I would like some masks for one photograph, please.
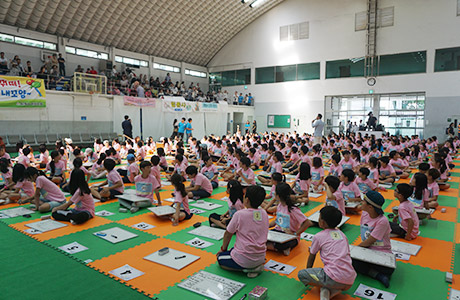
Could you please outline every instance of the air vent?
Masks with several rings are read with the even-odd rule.
[[[293,24],[285,26],[281,26],[280,29],[280,41],[287,41],[303,39],[308,39],[309,37],[309,22],[303,22],[301,23]]]

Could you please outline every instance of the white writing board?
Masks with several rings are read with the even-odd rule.
[[[157,216],[162,216],[171,215],[175,213],[176,211],[176,209],[170,206],[158,206],[156,207],[152,207],[146,208],[149,210]]]
[[[35,212],[24,207],[17,207],[15,208],[4,210],[1,211],[2,214],[7,216],[11,218],[25,215],[34,213]]]
[[[212,239],[216,240],[220,240],[224,237],[225,230],[211,227],[207,226],[201,226],[199,227],[194,229],[188,232],[189,233],[195,235]]]
[[[398,252],[407,254],[412,255],[417,255],[421,248],[421,246],[408,243],[400,241],[395,240],[391,240],[391,246],[392,250]]]
[[[294,235],[269,230],[267,240],[271,242],[279,243],[283,243],[296,239],[296,236]]]
[[[161,181],[161,185],[164,186],[171,186],[172,185],[171,182],[167,181]]]
[[[25,229],[24,232],[25,232],[32,235],[39,234],[40,234],[43,232],[35,229],[29,228],[27,229]]]
[[[59,247],[61,250],[70,254],[74,254],[83,251],[88,250],[88,248],[76,242],[75,242]]]
[[[97,232],[93,234],[103,239],[115,244],[138,236],[138,235],[135,234],[118,227],[114,227],[109,229]]]
[[[155,228],[155,226],[144,222],[140,222],[140,223],[135,224],[131,226],[131,227],[141,230],[148,230],[154,228]]]
[[[314,235],[315,234],[311,234],[309,233],[304,232],[302,233],[301,234],[300,238],[308,241],[313,241]]]
[[[258,175],[268,177],[272,176],[271,175],[271,174],[265,171],[261,171]]]
[[[356,296],[358,296],[366,299],[375,300],[393,300],[395,299],[397,295],[395,294],[380,290],[375,288],[369,287],[363,284],[360,284],[354,294]]]
[[[46,232],[67,226],[69,225],[59,222],[55,221],[55,220],[48,219],[46,220],[40,221],[32,223],[26,224],[27,227],[43,232]]]
[[[180,287],[212,299],[219,300],[228,300],[242,289],[245,285],[245,284],[235,281],[213,274],[203,271],[201,271],[189,277],[182,282],[177,285]]]
[[[198,202],[198,201],[194,203],[189,204],[195,207],[197,207],[206,210],[212,210],[217,208],[222,207],[222,206],[223,205],[210,202],[205,201],[201,202]]]
[[[286,176],[285,174],[286,180],[295,180],[296,179],[296,175],[287,174]]]
[[[396,256],[394,257],[398,260],[408,261],[410,259],[411,255],[395,251],[392,251],[392,253]]]
[[[177,270],[180,270],[192,263],[200,258],[200,257],[180,251],[169,248],[169,252],[163,255],[159,255],[159,250],[143,258],[145,259]]]
[[[396,269],[396,261],[394,253],[389,253],[357,246],[350,245],[350,254],[351,258],[362,261],[374,264],[391,268]]]
[[[322,196],[322,194],[320,193],[311,192],[308,194],[309,198],[318,198]]]
[[[219,187],[227,187],[228,183],[229,182],[223,181],[219,181]]]
[[[355,202],[347,201],[345,204],[345,208],[355,208],[359,206],[360,204],[359,202]]]
[[[266,270],[273,271],[283,274],[288,275],[297,268],[294,266],[293,266],[285,264],[272,260],[270,260],[264,265],[264,269]]]
[[[390,189],[392,186],[392,184],[379,184],[378,186],[379,188],[383,188]]]
[[[308,217],[307,218],[311,221],[316,223],[320,222],[319,221],[320,212],[318,211],[312,215]],[[342,220],[341,221],[337,227],[339,228],[344,224],[350,219],[350,217],[344,216],[342,216]]]
[[[165,201],[174,203],[175,199],[174,197],[169,197],[171,198],[162,199]]]
[[[113,270],[109,272],[111,274],[125,281],[128,281],[138,277],[144,275],[144,272],[137,270],[127,264],[119,268]]]
[[[186,242],[185,243],[185,244],[196,247],[202,249],[206,248],[213,245],[213,243],[199,239],[200,238],[195,238]]]
[[[459,290],[451,289],[450,293],[450,297],[449,300],[460,300],[460,292]]]
[[[196,214],[200,214],[205,212],[207,211],[195,208],[191,208],[190,211],[191,213]]]
[[[115,215],[115,213],[105,210],[100,210],[102,211],[95,212],[96,217],[97,216],[104,217]]]
[[[126,193],[122,195],[119,195],[115,196],[119,199],[121,199],[132,202],[145,202],[145,201],[149,202],[151,201],[149,198],[137,196],[138,195],[130,193]]]

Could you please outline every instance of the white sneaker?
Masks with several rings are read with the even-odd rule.
[[[257,277],[260,273],[264,271],[264,264],[262,264],[252,269],[244,269],[243,271],[246,273],[248,278],[253,278]]]
[[[283,255],[285,256],[289,256],[290,254],[291,249],[289,248],[284,250],[283,251]]]

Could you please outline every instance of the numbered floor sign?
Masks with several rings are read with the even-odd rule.
[[[288,265],[272,260],[271,260],[264,265],[265,270],[267,270],[277,272],[283,274],[288,275],[297,268],[294,266]]]
[[[66,252],[70,254],[74,254],[85,250],[88,250],[88,248],[76,242],[71,243],[60,247],[58,248]]]
[[[395,294],[380,290],[375,288],[369,287],[363,284],[360,284],[354,294],[356,296],[358,296],[366,299],[375,300],[393,300],[395,299],[397,295]]]
[[[450,296],[449,300],[460,300],[460,292],[459,290],[451,289]]]
[[[154,228],[155,228],[155,226],[144,222],[140,222],[142,223],[138,223],[131,226],[131,227],[141,230],[148,230]]]
[[[185,242],[185,244],[196,247],[202,249],[206,248],[213,245],[213,243],[199,239],[200,238],[195,238],[189,241]]]

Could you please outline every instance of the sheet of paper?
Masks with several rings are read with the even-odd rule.
[[[296,236],[279,232],[269,230],[267,240],[271,242],[282,243],[284,243],[291,240],[296,239]]]
[[[186,242],[185,243],[185,244],[202,249],[206,248],[213,245],[213,243],[199,239],[200,238],[195,238]]]
[[[39,234],[43,233],[44,232],[34,229],[30,228],[23,231],[25,232],[32,235]]]
[[[180,287],[204,296],[212,299],[219,300],[228,300],[242,289],[245,285],[245,284],[235,281],[213,274],[203,271],[196,273],[177,285]]]
[[[25,226],[42,232],[46,232],[49,231],[68,226],[69,225],[50,219],[46,220],[44,220],[32,223],[26,224]]]
[[[380,290],[375,288],[369,287],[363,284],[360,284],[354,294],[356,296],[362,297],[366,299],[375,300],[393,300],[395,299],[397,295],[395,294]]]
[[[119,199],[121,199],[132,202],[146,202],[144,201],[150,202],[150,200],[149,198],[137,196],[136,194],[128,193],[125,194],[116,196]]]
[[[75,242],[59,247],[61,250],[70,254],[74,254],[83,251],[88,250],[88,248],[76,242]]]
[[[116,243],[122,242],[129,239],[137,237],[139,235],[130,232],[118,227],[114,227],[109,229],[93,233],[95,235],[110,242],[115,244]]]
[[[274,271],[283,274],[288,275],[297,268],[294,266],[288,265],[283,263],[272,260],[269,260],[264,266],[265,270]]]
[[[350,256],[354,259],[360,260],[362,261],[371,263],[395,269],[396,267],[396,261],[394,253],[388,253],[357,246],[350,245]]]
[[[178,270],[180,270],[189,265],[201,257],[173,249],[169,248],[169,252],[161,257],[157,251],[143,258],[145,259],[165,266]]]
[[[174,203],[175,199],[174,197],[170,197],[170,198],[163,199],[163,201],[165,201],[169,202]]]
[[[125,281],[128,281],[138,277],[144,275],[144,272],[137,270],[127,264],[119,268],[113,270],[109,272],[111,274]]]
[[[115,213],[105,210],[100,210],[102,211],[95,212],[96,217],[97,216],[104,217],[115,215]]]
[[[410,260],[411,255],[404,253],[398,252],[393,250],[392,253],[394,254],[396,259],[399,260],[406,261]]]
[[[308,241],[312,241],[314,236],[314,235],[309,233],[303,232],[300,237],[300,238]]]
[[[160,206],[156,207],[152,207],[146,208],[149,210],[155,214],[155,215],[160,216],[172,215],[173,214],[176,212],[176,209],[170,206]]]
[[[11,218],[21,216],[28,214],[32,214],[36,211],[33,211],[24,207],[17,207],[15,208],[3,210],[1,212],[2,214],[7,216]]]
[[[401,252],[399,253],[404,253],[415,256],[416,255],[417,255],[420,250],[422,246],[417,245],[404,242],[396,240],[391,240],[391,245],[392,251]]]
[[[309,192],[308,196],[310,197],[308,198],[318,198],[322,196],[322,194],[320,193]]]
[[[227,187],[228,182],[224,181],[219,181],[219,187]]]
[[[460,300],[460,292],[459,290],[451,289],[450,293],[450,297],[449,300]]]
[[[167,181],[161,181],[161,185],[164,186],[171,186],[172,185],[171,182]]]
[[[154,228],[155,228],[155,226],[144,222],[140,222],[140,223],[135,224],[131,226],[131,227],[141,230],[148,230]]]
[[[210,202],[205,201],[201,202],[196,201],[196,202],[189,204],[192,206],[200,208],[206,210],[212,210],[217,208],[222,207],[222,206],[223,205]]]
[[[191,208],[190,211],[190,212],[194,214],[199,214],[204,213],[207,211],[195,208]]]
[[[224,237],[225,230],[201,225],[203,226],[201,226],[190,231],[187,233],[191,234],[216,240],[220,240]]]

